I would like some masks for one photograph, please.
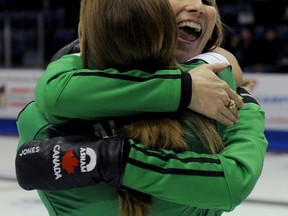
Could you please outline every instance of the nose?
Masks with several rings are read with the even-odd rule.
[[[202,0],[186,0],[185,9],[187,11],[192,12],[196,12],[200,14],[203,14],[204,12],[204,6],[202,2]]]

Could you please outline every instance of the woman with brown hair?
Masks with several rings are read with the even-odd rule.
[[[83,60],[84,68],[97,69],[101,69],[114,68],[120,71],[138,70],[149,71],[153,72],[162,69],[172,69],[181,68],[177,62],[175,53],[177,48],[178,32],[175,17],[169,2],[161,0],[147,1],[140,0],[128,1],[99,1],[87,0],[81,2],[79,31],[80,39],[81,55]],[[188,147],[184,135],[188,136],[194,134],[203,146],[206,152],[215,154],[224,148],[221,139],[216,129],[214,122],[207,118],[194,112],[187,110],[175,115],[173,118],[155,118],[147,117],[124,126],[118,133],[124,136],[140,141],[145,147],[155,150],[167,149],[182,152],[189,149],[193,151],[193,146]],[[129,189],[119,189],[120,209],[123,216],[145,215],[147,208],[146,204],[151,202],[149,195],[143,194],[136,191],[131,192]],[[125,7],[126,12],[115,16],[120,7]],[[106,11],[105,17],[102,11]],[[98,14],[95,18],[91,17]],[[110,10],[107,14],[108,7]]]

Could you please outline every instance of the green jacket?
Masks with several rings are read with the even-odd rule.
[[[239,120],[237,125],[226,127],[218,124],[219,131],[222,136],[225,147],[223,151],[216,155],[206,154],[199,149],[195,151],[196,140],[191,140],[190,144],[194,150],[176,154],[172,151],[166,150],[159,152],[148,150],[138,143],[131,144],[131,150],[124,174],[122,185],[152,195],[152,209],[148,216],[173,215],[177,216],[194,215],[221,215],[223,211],[231,211],[249,195],[261,174],[267,143],[264,133],[264,124],[265,116],[264,112],[254,99],[248,94],[243,94],[244,106],[239,112]],[[129,71],[124,74],[110,68],[104,71],[82,69],[81,58],[76,55],[67,55],[49,65],[36,87],[36,101],[31,103],[19,114],[17,122],[19,133],[19,147],[26,142],[33,139],[42,140],[46,138],[46,128],[53,124],[65,123],[68,119],[79,118],[94,120],[109,116],[123,116],[148,112],[175,112],[179,106],[181,90],[180,70],[163,70],[152,74],[141,71]],[[118,215],[118,202],[116,190],[102,182],[93,186],[85,187],[62,191],[52,192],[39,191],[40,197],[51,216],[98,215],[113,216]],[[230,66],[218,75],[236,88],[233,74]],[[185,70],[206,62],[212,63],[208,60],[194,60],[193,64],[184,66]]]

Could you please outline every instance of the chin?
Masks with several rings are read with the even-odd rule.
[[[195,56],[202,53],[204,46],[202,46],[198,43],[179,43],[179,41],[178,40],[177,54],[177,58],[180,59],[186,59],[186,61]]]
[[[189,57],[187,57],[187,53],[180,50],[180,52],[178,49],[176,53],[177,59],[180,63],[184,63],[188,61],[189,59]]]

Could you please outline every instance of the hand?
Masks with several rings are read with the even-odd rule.
[[[65,46],[58,51],[54,54],[50,61],[51,62],[55,61],[60,58],[64,55],[74,53],[78,53],[80,52],[79,39],[75,39],[75,40]]]
[[[99,139],[91,136],[82,135],[73,136],[69,136],[57,137],[40,141],[33,140],[24,144],[18,149],[15,162],[16,174],[18,183],[23,189],[28,190],[39,189],[37,190],[55,191],[98,184],[99,181],[103,181],[116,188],[120,187],[123,173],[127,160],[130,149],[126,139],[122,137],[115,137]]]
[[[238,110],[236,108],[230,109],[228,107],[230,100],[234,100],[238,108],[243,108],[243,101],[239,97],[237,93],[231,89],[227,83],[219,78],[215,73],[223,70],[228,66],[224,64],[206,64],[198,67],[189,71],[192,77],[192,98],[188,107],[190,109],[194,111],[216,120],[221,123],[228,126],[237,123],[238,114]]]

